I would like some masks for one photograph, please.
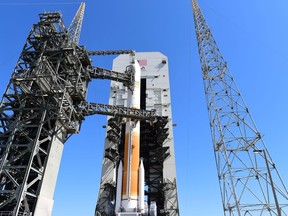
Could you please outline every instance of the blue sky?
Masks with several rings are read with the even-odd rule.
[[[179,203],[181,216],[206,216],[223,215],[222,207],[212,146],[198,53],[190,0],[137,0],[87,0],[82,32],[80,43],[90,50],[107,49],[133,49],[137,51],[159,51],[169,57],[173,118],[177,125],[174,129]],[[288,77],[288,2],[284,0],[253,0],[232,1],[228,0],[197,0],[200,6],[222,53],[225,58],[252,115],[284,180],[288,183],[287,137],[288,127],[287,97],[288,87],[287,83]],[[66,142],[56,188],[53,216],[64,216],[93,215],[99,187],[105,130],[101,128],[106,122],[106,116],[94,116],[86,119],[82,126],[81,133],[73,136]],[[37,14],[46,11],[61,11],[66,25],[68,27],[81,1],[32,0],[30,1],[0,0],[0,24],[1,28],[0,45],[0,92],[3,94],[32,24],[38,21]],[[90,86],[87,100],[100,103],[107,103],[109,94],[109,81],[95,80]],[[113,57],[93,57],[93,65],[111,68]]]

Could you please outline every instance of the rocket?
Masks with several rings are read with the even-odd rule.
[[[134,119],[126,118],[125,131],[124,155],[123,164],[120,160],[117,173],[117,183],[116,194],[115,211],[116,215],[121,215],[121,211],[129,212],[133,212],[144,213],[144,170],[143,160],[140,161],[140,122],[138,119]],[[141,71],[139,63],[134,59],[134,56],[131,56],[132,60],[131,63],[134,68],[134,79],[133,90],[128,90],[128,99],[127,103],[128,107],[136,109],[140,109],[140,91]]]

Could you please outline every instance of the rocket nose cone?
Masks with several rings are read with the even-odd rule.
[[[141,168],[142,169],[143,168],[144,169],[143,159],[140,159],[139,168],[140,169]]]

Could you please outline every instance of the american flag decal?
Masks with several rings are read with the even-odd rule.
[[[143,66],[147,66],[147,60],[138,60],[139,65],[142,67]]]

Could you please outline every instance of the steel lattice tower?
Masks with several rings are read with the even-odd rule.
[[[84,16],[85,8],[85,4],[86,3],[82,2],[70,25],[68,29],[70,39],[74,42],[78,44],[80,37],[82,25],[83,20]]]
[[[246,105],[221,53],[205,20],[196,0],[192,1],[193,7],[194,19],[203,78],[208,111],[213,144],[224,211],[224,215],[235,215],[239,216],[250,215],[287,215],[288,194],[285,186],[267,149]]]
[[[81,124],[86,116],[97,114],[111,115],[115,117],[136,118],[156,122],[161,118],[157,117],[155,111],[150,111],[110,105],[91,103],[86,102],[86,95],[89,82],[93,79],[108,79],[123,83],[127,88],[131,88],[131,81],[133,81],[133,68],[128,66],[126,71],[120,73],[106,69],[92,66],[90,55],[101,55],[134,53],[128,50],[112,51],[88,51],[78,44],[85,6],[82,3],[68,30],[63,23],[61,14],[56,12],[39,14],[39,22],[33,25],[4,94],[0,102],[0,215],[11,216],[25,216],[52,215],[53,196],[64,144],[72,134],[79,133]]]
[[[91,62],[86,51],[76,44],[72,43],[59,13],[45,13],[39,15],[39,22],[32,27],[8,85],[0,104],[0,143],[1,147],[0,154],[1,159],[0,168],[0,180],[1,184],[0,197],[0,215],[51,215],[53,203],[53,196],[64,143],[71,134],[78,133],[83,117],[79,113],[75,106],[82,101],[85,101],[88,83],[90,79],[84,72]]]

